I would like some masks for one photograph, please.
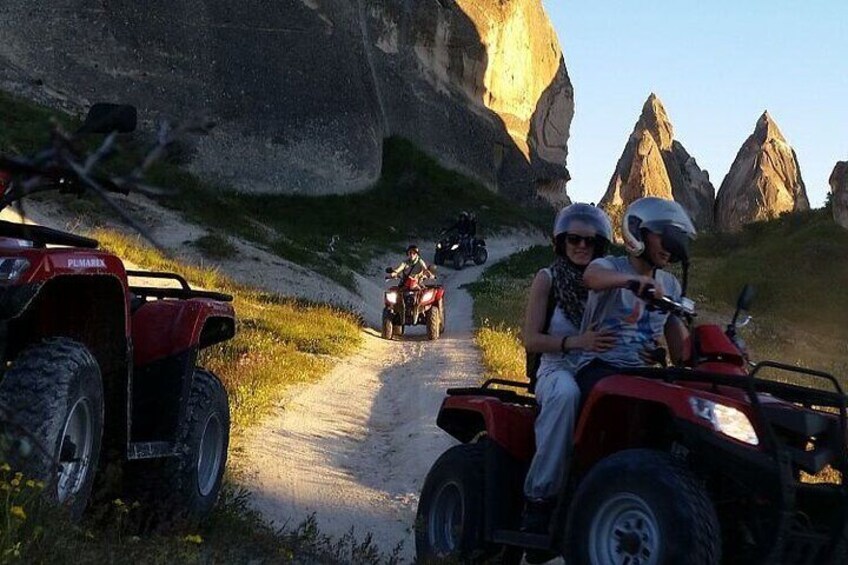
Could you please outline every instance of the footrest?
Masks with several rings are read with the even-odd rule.
[[[493,543],[498,544],[521,547],[527,549],[552,550],[552,540],[551,536],[547,535],[508,530],[496,530],[493,534]]]

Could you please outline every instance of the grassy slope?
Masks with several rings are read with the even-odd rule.
[[[818,210],[749,226],[737,235],[703,236],[695,245],[689,294],[698,302],[704,321],[715,320],[725,324],[732,313],[738,293],[747,281],[759,290],[752,309],[753,323],[742,331],[754,359],[773,359],[832,371],[839,375],[848,374],[848,287],[848,233],[833,222],[828,210]],[[551,250],[539,247],[518,255],[490,269],[472,290],[475,296],[475,315],[478,325],[478,340],[484,352],[484,361],[489,374],[507,378],[523,375],[523,351],[519,340],[526,294],[534,272],[551,261]]]

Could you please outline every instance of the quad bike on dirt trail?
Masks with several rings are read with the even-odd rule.
[[[449,389],[438,416],[437,425],[462,442],[444,453],[431,468],[421,493],[416,524],[416,546],[418,561],[519,562],[524,553],[536,563],[562,554],[568,564],[664,565],[673,564],[756,563],[805,564],[848,563],[848,481],[848,451],[846,444],[846,397],[838,380],[826,373],[768,361],[751,364],[736,333],[738,314],[748,308],[752,295],[747,286],[741,295],[733,322],[724,330],[716,325],[699,325],[692,330],[687,368],[626,368],[601,380],[590,392],[578,416],[573,455],[546,534],[522,532],[523,481],[534,452],[535,398],[494,385],[516,386],[516,382],[489,380],[480,388]],[[680,302],[648,299],[649,307],[663,309],[691,322],[695,305],[685,298]],[[805,474],[822,476],[823,482],[812,484]],[[812,382],[827,385],[828,390],[811,386]],[[778,379],[764,378],[772,371]]]
[[[455,270],[459,270],[463,269],[467,262],[471,261],[478,266],[484,264],[488,258],[488,251],[486,246],[485,239],[469,237],[469,241],[465,242],[459,234],[454,236],[440,240],[436,245],[434,256],[434,264],[438,265],[451,264]]]
[[[402,276],[397,285],[392,286],[384,292],[384,307],[382,317],[382,338],[391,340],[395,336],[403,336],[405,326],[416,325],[426,325],[428,339],[436,340],[444,333],[445,323],[444,286],[435,284],[422,285],[414,277]],[[392,273],[393,269],[387,268],[386,273]]]
[[[145,463],[145,473],[138,481],[165,511],[197,519],[210,511],[218,497],[226,462],[230,425],[227,393],[217,376],[197,365],[199,350],[234,337],[235,319],[231,295],[192,289],[179,275],[127,270],[119,257],[99,249],[96,240],[39,226],[0,221],[0,453],[0,459],[20,469],[27,477],[44,481],[46,496],[78,519],[86,506],[98,469],[104,468],[105,453],[116,452],[131,476],[134,464]],[[101,163],[113,152],[118,132],[133,131],[136,119],[133,107],[98,104],[91,109],[81,130],[72,136],[56,128],[51,145],[33,157],[0,157],[5,180],[0,186],[0,210],[35,193],[52,190],[76,194],[142,190],[139,171],[121,178],[102,173]],[[88,155],[80,148],[79,133],[109,133],[98,149]],[[145,165],[164,147],[163,139],[145,158]],[[154,283],[132,285],[137,276]],[[177,286],[161,287],[156,281],[170,281]]]

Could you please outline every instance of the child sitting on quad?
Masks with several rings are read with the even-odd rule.
[[[389,273],[387,278],[412,278],[417,284],[427,278],[434,278],[433,274],[420,256],[418,245],[411,244],[406,248],[407,260],[402,262],[400,265]]]

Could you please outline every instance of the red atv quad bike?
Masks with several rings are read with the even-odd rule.
[[[118,257],[98,249],[98,241],[40,226],[0,221],[0,458],[21,469],[27,477],[43,480],[47,496],[78,518],[86,506],[98,469],[105,468],[105,454],[118,453],[130,477],[141,462],[145,473],[136,480],[164,510],[196,518],[210,511],[218,496],[226,463],[230,424],[227,394],[217,376],[197,365],[199,350],[234,337],[235,321],[231,295],[194,290],[177,274],[128,271]],[[88,155],[77,148],[78,138],[56,130],[51,147],[32,157],[0,157],[0,170],[7,171],[0,201],[0,210],[33,193],[49,190],[127,193],[140,178],[116,178],[97,173],[99,163],[111,153],[118,133],[135,129],[135,108],[98,104],[91,109],[81,132],[110,133],[98,150]],[[155,281],[152,286],[133,285],[129,280],[139,277]],[[156,280],[177,282],[170,288],[156,286]]]
[[[398,284],[387,289],[384,294],[384,308],[382,318],[382,338],[391,340],[394,335],[403,336],[405,326],[412,325],[426,325],[428,339],[437,340],[445,330],[445,313],[444,298],[445,290],[442,285],[422,285],[415,279],[404,275]],[[385,273],[392,273],[393,269],[387,268]]]
[[[445,452],[431,468],[421,493],[416,524],[416,546],[418,561],[519,562],[524,553],[535,563],[561,555],[569,565],[650,565],[736,563],[848,564],[848,484],[811,484],[801,479],[803,473],[816,474],[830,465],[834,474],[847,476],[846,397],[837,379],[825,373],[772,362],[750,363],[736,334],[738,314],[747,309],[752,296],[748,286],[739,299],[736,316],[725,331],[715,325],[699,325],[691,331],[689,367],[624,369],[597,382],[579,413],[572,459],[546,535],[520,531],[524,479],[534,451],[534,419],[538,410],[534,398],[492,385],[516,386],[513,382],[489,380],[480,388],[449,389],[436,423],[462,443]],[[695,305],[685,298],[680,304],[665,298],[648,303],[692,322]],[[787,376],[797,380],[827,384],[832,391],[789,383]],[[768,380],[763,375],[775,371],[784,380]]]

